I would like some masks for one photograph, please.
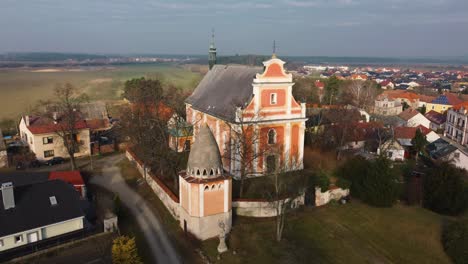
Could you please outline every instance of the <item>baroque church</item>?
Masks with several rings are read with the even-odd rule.
[[[181,228],[202,240],[230,232],[232,224],[232,177],[240,177],[241,158],[251,158],[246,176],[261,176],[274,171],[285,171],[303,169],[303,159],[306,105],[296,102],[292,94],[292,75],[287,73],[284,68],[285,62],[277,58],[274,53],[270,60],[264,62],[264,68],[240,65],[216,65],[216,49],[212,40],[209,51],[209,71],[186,102],[186,110],[187,122],[193,126],[193,141],[186,170],[179,173],[179,220]],[[238,145],[242,144],[239,131],[245,130],[249,137],[256,140],[248,141],[249,157],[241,157]]]
[[[269,172],[298,170],[303,168],[303,161],[304,139],[306,116],[306,107],[304,103],[297,102],[292,94],[293,85],[292,74],[287,73],[284,67],[285,62],[273,55],[271,59],[263,62],[264,68],[259,67],[240,65],[216,65],[216,49],[212,40],[209,51],[209,61],[210,69],[199,84],[193,93],[186,101],[186,112],[187,122],[193,126],[194,139],[195,141],[202,125],[207,124],[213,134],[222,157],[223,169],[228,173],[236,178],[241,177],[241,171],[248,176],[261,176]],[[248,152],[241,145],[247,145]],[[246,159],[252,159],[248,162],[241,162]]]

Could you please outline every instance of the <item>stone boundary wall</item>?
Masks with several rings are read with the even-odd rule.
[[[245,216],[250,217],[272,217],[277,216],[276,202],[268,201],[264,199],[233,199],[232,206],[237,215]],[[290,205],[291,209],[295,209],[304,204],[304,199],[306,195],[302,194],[291,201]],[[290,203],[291,198],[287,198],[283,200],[281,200]]]
[[[324,192],[321,192],[321,188],[317,187],[315,189],[315,205],[318,206],[322,206],[329,203],[332,200],[339,200],[343,197],[347,197],[350,193],[349,189],[343,189],[336,187],[333,188]]]
[[[129,150],[126,151],[126,156],[128,160],[135,163],[137,169],[140,173],[142,177],[148,184],[161,201],[169,211],[173,217],[177,220],[179,219],[179,199],[159,178],[153,175],[140,159],[138,159],[134,153]]]

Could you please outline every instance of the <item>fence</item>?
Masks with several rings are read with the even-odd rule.
[[[250,217],[272,217],[277,216],[277,212],[282,210],[277,210],[278,201],[268,201],[264,199],[234,199],[232,203],[233,210],[235,211],[237,215],[245,216]],[[303,194],[290,201],[293,198],[288,198],[279,201],[279,209],[281,209],[281,205],[285,204],[291,207],[291,209],[295,209],[301,205],[304,205],[304,199],[305,195]]]
[[[339,200],[343,197],[345,197],[349,195],[349,189],[343,189],[335,187],[331,189],[324,192],[321,192],[321,188],[317,187],[315,189],[315,205],[317,206],[321,206],[327,204],[332,200]]]
[[[177,220],[179,219],[179,198],[156,176],[154,176],[141,160],[138,159],[134,153],[127,149],[126,154],[127,159],[135,163],[137,170],[139,171],[143,178],[148,184],[161,201],[166,207],[174,218]]]

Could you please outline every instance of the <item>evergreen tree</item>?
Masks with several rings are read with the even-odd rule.
[[[413,148],[416,152],[416,161],[418,161],[418,158],[420,153],[425,151],[425,148],[428,142],[427,141],[426,136],[422,133],[421,129],[417,129],[414,137],[411,141]]]
[[[330,105],[333,104],[333,100],[337,100],[336,99],[338,93],[338,89],[340,84],[340,80],[335,76],[333,74],[328,80],[325,85],[325,89],[326,103],[327,101]]]

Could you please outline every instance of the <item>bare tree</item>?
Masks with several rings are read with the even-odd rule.
[[[347,97],[350,104],[365,110],[370,111],[373,104],[378,91],[375,83],[371,81],[350,81],[345,93],[349,95]]]
[[[259,114],[254,114],[250,117],[248,117],[240,109],[237,111],[238,115],[238,121],[234,124],[225,121],[226,126],[230,128],[231,134],[229,141],[225,147],[229,150],[222,154],[224,158],[229,160],[232,163],[241,165],[238,172],[240,179],[240,185],[239,196],[243,198],[244,192],[244,186],[245,180],[249,174],[258,173],[254,167],[258,160],[263,158],[265,154],[271,149],[271,145],[267,144],[262,144],[262,137],[257,124],[261,119]],[[264,143],[269,143],[265,141]]]
[[[79,140],[79,135],[81,130],[87,126],[79,111],[81,104],[88,101],[88,97],[84,94],[81,94],[75,87],[68,83],[62,86],[57,86],[54,91],[54,100],[45,102],[41,102],[41,105],[45,106],[45,111],[38,114],[41,116],[48,119],[54,123],[55,127],[55,133],[61,140],[71,162],[71,169],[73,170],[77,169],[75,157],[75,153],[79,152],[79,148],[84,144],[82,140]]]
[[[287,169],[278,169],[269,175],[271,182],[265,186],[265,196],[273,205],[276,213],[275,220],[275,235],[277,242],[281,241],[283,234],[283,232],[289,211],[293,208],[297,207],[296,202],[296,198],[305,193],[307,184],[307,178],[305,175],[303,170],[298,170],[300,162],[287,167]]]

